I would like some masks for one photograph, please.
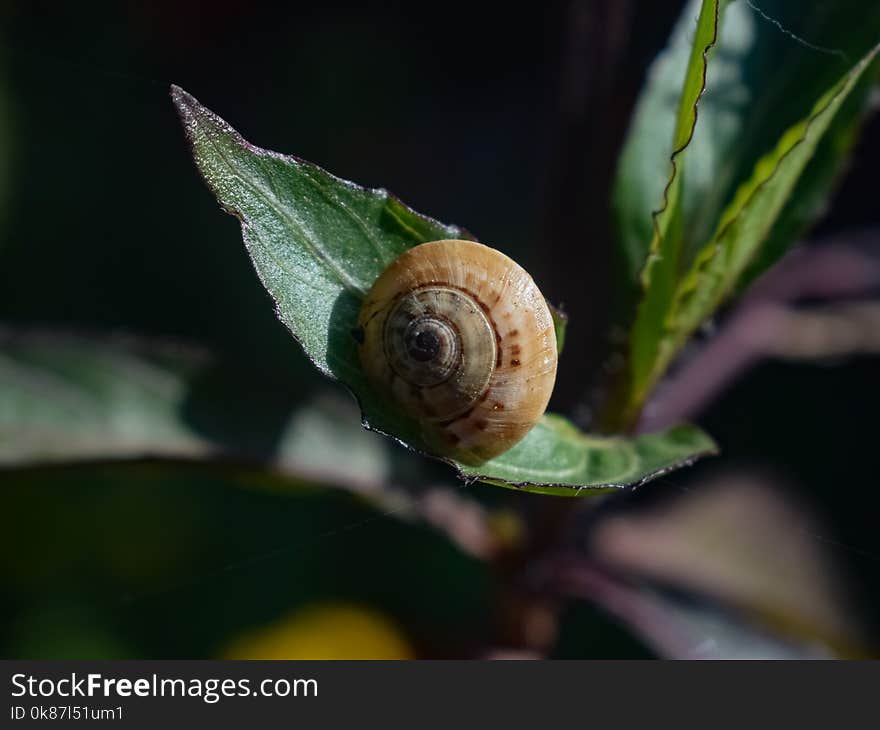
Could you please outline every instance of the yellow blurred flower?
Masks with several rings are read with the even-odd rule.
[[[355,604],[330,602],[309,605],[267,626],[247,632],[232,641],[222,653],[222,657],[228,659],[326,659],[333,660],[356,659],[412,659],[414,653],[399,627],[385,615],[370,608]]]

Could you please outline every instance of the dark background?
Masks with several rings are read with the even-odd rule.
[[[606,353],[612,265],[607,198],[614,159],[647,65],[663,45],[680,8],[680,2],[634,2],[630,29],[612,43],[619,12],[613,3],[546,2],[534,7],[473,3],[275,3],[216,0],[212,2],[7,2],[0,5],[0,103],[7,130],[1,145],[4,199],[0,205],[0,319],[5,325],[128,331],[198,341],[230,358],[279,369],[308,388],[316,377],[283,327],[248,263],[235,220],[223,215],[197,176],[166,91],[177,82],[260,146],[294,154],[362,184],[387,187],[420,212],[465,226],[483,241],[509,252],[533,275],[550,299],[564,304],[572,319],[553,408],[584,420],[594,371]],[[489,589],[483,568],[463,558],[437,535],[385,520],[324,539],[324,533],[364,518],[367,509],[340,496],[286,499],[241,489],[216,477],[122,475],[106,469],[96,473],[6,478],[1,652],[6,656],[207,656],[227,637],[314,597],[364,600],[390,613],[426,653],[455,654],[489,624]],[[870,616],[880,603],[877,471],[877,358],[810,365],[764,364],[743,378],[700,421],[724,448],[723,464],[757,466],[803,497],[824,516]],[[873,120],[818,234],[880,224],[876,181],[880,155],[880,122]],[[563,630],[560,656],[639,656],[646,651],[590,609],[580,608]],[[218,567],[286,545],[282,554],[243,569]],[[666,482],[689,485],[719,466],[717,460]],[[664,487],[655,484],[632,499],[649,499]]]

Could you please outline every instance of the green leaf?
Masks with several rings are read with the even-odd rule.
[[[872,90],[876,87],[880,63],[875,59],[848,95],[818,145],[811,160],[802,174],[766,240],[757,252],[738,283],[737,288],[742,290],[759,275],[779,260],[788,249],[799,240],[804,233],[824,211],[828,200],[845,170],[846,165],[870,108],[869,100]]]
[[[632,437],[603,437],[584,434],[565,419],[555,414],[546,414],[526,438],[501,457],[490,462],[492,469],[461,465],[458,470],[468,479],[525,489],[532,492],[562,496],[576,496],[591,495],[642,484],[677,468],[691,464],[697,458],[717,452],[715,444],[705,433],[693,426],[682,425],[663,432]]]
[[[680,174],[667,199],[679,208],[664,215],[680,218],[673,240],[663,245],[677,253],[678,272],[686,270],[713,233],[722,212],[740,185],[748,179],[757,161],[771,149],[786,130],[808,115],[814,103],[857,59],[863,57],[880,37],[880,4],[853,0],[793,4],[785,0],[766,0],[755,5],[741,0],[719,3],[717,39],[708,56],[705,91],[698,99],[699,116],[686,149],[676,159]],[[707,46],[707,3],[692,0],[686,6],[666,48],[651,67],[620,157],[613,195],[614,213],[628,278],[620,286],[632,296],[639,274],[643,271],[655,231],[651,212],[662,208],[664,187],[669,183],[670,159],[681,140],[682,125],[694,119],[681,117],[695,98],[692,83],[701,62],[695,52]],[[791,199],[795,224],[779,230],[781,250],[818,215],[850,147],[843,141],[820,148],[814,167],[827,169],[825,174],[804,173],[804,187],[813,192]],[[851,131],[865,110],[870,85],[866,83],[853,92],[837,123]]]
[[[400,507],[404,496],[395,480],[403,479],[419,484],[426,480],[421,460],[360,429],[354,404],[327,389],[302,388],[270,371],[244,370],[220,363],[206,351],[176,344],[121,338],[107,339],[46,333],[23,333],[0,330],[0,469],[125,460],[178,460],[215,467],[247,477],[263,474],[273,486],[312,485],[340,487]],[[559,416],[548,416],[534,429],[535,435],[512,449],[502,466],[493,468],[493,481],[506,485],[542,479],[547,483],[574,484],[591,479],[608,488],[637,484],[713,450],[713,443],[698,430],[687,426],[633,440],[586,437]],[[538,490],[573,495],[578,490],[568,486]],[[477,468],[461,472],[469,480],[480,478]],[[540,473],[533,464],[552,464]],[[552,452],[552,461],[541,456],[544,451]]]
[[[663,330],[662,316],[676,286],[682,248],[684,226],[683,213],[682,182],[687,170],[687,149],[694,136],[698,118],[697,107],[705,88],[709,60],[708,55],[717,40],[722,3],[717,0],[703,0],[701,7],[686,69],[684,84],[679,103],[673,141],[669,178],[664,191],[661,207],[654,217],[654,231],[645,264],[640,277],[644,293],[632,331],[630,359],[635,379],[639,377],[641,364],[652,359],[651,350],[645,351],[645,344],[651,342],[652,335]]]
[[[698,131],[696,146],[715,151],[716,164],[710,164],[708,156],[694,148],[693,155],[705,159],[704,194],[694,191],[694,208],[701,212],[689,218],[686,269],[714,234],[723,210],[730,204],[737,190],[750,178],[757,162],[772,149],[788,129],[809,116],[816,101],[880,41],[880,4],[851,0],[794,4],[783,0],[769,0],[751,5],[741,0],[727,8],[717,54],[710,67],[710,79],[701,114],[713,123]],[[785,204],[776,224],[736,286],[740,289],[780,258],[827,209],[827,201],[842,173],[869,105],[869,97],[876,78],[876,62],[849,92]]]
[[[697,129],[699,103],[706,87],[710,52],[718,40],[721,14],[726,3],[721,0],[702,0],[694,29],[694,13],[698,4],[694,1],[686,7],[676,29],[669,49],[652,70],[649,85],[636,111],[634,130],[623,150],[614,198],[622,235],[623,249],[632,272],[640,270],[639,280],[642,296],[630,333],[627,369],[610,400],[611,407],[605,417],[605,426],[611,430],[631,427],[637,413],[631,401],[641,404],[644,394],[633,390],[645,379],[641,369],[654,361],[653,340],[664,329],[663,317],[674,294],[681,260],[684,230],[684,208],[683,185],[689,160],[689,149]],[[675,116],[664,112],[671,99],[675,100]],[[670,131],[671,145],[655,136]],[[665,159],[661,172],[656,160]],[[658,208],[643,210],[644,205],[654,205]],[[624,284],[624,289],[632,294],[632,287]],[[658,131],[646,133],[642,129],[654,129]],[[683,81],[678,73],[683,67]]]
[[[739,188],[732,202],[723,213],[716,232],[672,291],[655,298],[648,289],[638,312],[631,336],[630,380],[627,401],[623,409],[629,420],[638,412],[648,393],[689,337],[718,307],[733,290],[772,232],[801,176],[836,115],[880,50],[878,45],[819,99],[808,116],[785,132],[774,149],[757,162],[751,178]]]
[[[505,537],[492,531],[491,512],[475,502],[473,492],[456,489],[443,469],[361,428],[355,403],[341,389],[319,379],[306,383],[283,372],[222,362],[204,350],[173,343],[124,337],[102,338],[46,332],[0,331],[0,478],[64,480],[58,470],[77,465],[81,473],[118,473],[124,482],[140,479],[160,485],[171,477],[190,483],[206,478],[275,493],[310,493],[316,488],[347,492],[402,520],[420,519],[438,529],[463,550],[477,557],[487,557]],[[458,529],[462,513],[470,528],[465,533]]]
[[[880,38],[880,5],[865,6],[857,0],[794,6],[781,0],[768,0],[757,6],[743,0],[719,3],[714,47],[704,25],[712,21],[706,4],[693,0],[685,8],[669,46],[652,68],[622,154],[614,194],[616,218],[629,278],[620,284],[622,314],[631,318],[626,365],[619,377],[604,418],[606,428],[632,427],[649,392],[686,339],[721,301],[679,323],[673,320],[684,279],[714,245],[719,224],[736,195],[751,178],[757,165],[789,130],[809,117],[816,103]],[[723,287],[725,295],[741,288],[780,257],[822,210],[846,159],[867,106],[873,72],[867,72],[847,92],[796,178],[796,189],[788,191],[760,245],[751,248],[743,268],[736,268],[737,278]],[[707,50],[703,96],[693,90],[694,66],[700,67],[699,48]],[[695,121],[690,138],[681,149],[683,121]],[[682,112],[692,108],[682,101],[693,101],[698,115],[682,118]],[[652,210],[659,210],[652,226]],[[670,180],[670,155],[674,163]]]
[[[385,433],[412,449],[427,453],[418,425],[372,391],[360,367],[352,333],[363,296],[379,273],[407,248],[429,240],[462,237],[462,231],[417,214],[383,190],[363,188],[333,176],[312,164],[252,146],[225,122],[175,86],[171,93],[182,119],[200,171],[223,207],[241,221],[244,240],[260,279],[275,301],[278,316],[300,343],[310,359],[323,373],[344,383],[358,398],[365,427]],[[550,415],[515,448],[474,470],[449,460],[464,478],[522,487],[531,491],[559,487],[567,494],[588,494],[591,489],[638,484],[651,476],[687,462],[714,449],[710,440],[701,434],[689,441],[674,431],[653,436],[648,449],[620,440],[598,440],[580,436],[571,425],[562,429],[560,417]],[[608,469],[608,463],[627,465]]]
[[[612,200],[620,241],[630,281],[635,283],[640,273],[647,276],[646,260],[652,252],[651,267],[661,261],[673,268],[677,260],[676,239],[670,230],[682,203],[684,167],[689,160],[685,154],[694,137],[701,98],[704,93],[709,54],[716,42],[721,14],[726,3],[719,0],[691,0],[684,10],[667,47],[650,69],[646,86],[639,99],[619,162]]]
[[[563,310],[547,302],[553,321],[557,345],[557,352],[561,355],[564,347],[568,321],[568,314]]]
[[[121,338],[106,339],[54,333],[28,333],[0,330],[0,467],[22,467],[115,460],[167,459],[220,464],[274,473],[290,482],[375,490],[395,472],[405,471],[406,453],[392,463],[382,443],[358,427],[353,406],[337,394],[311,390],[309,397],[271,372],[223,366],[204,350],[177,344]]]
[[[789,129],[781,138],[775,149],[757,163],[753,175],[737,192],[732,203],[723,213],[717,231],[708,246],[701,250],[693,266],[681,283],[673,307],[672,343],[679,343],[691,332],[731,293],[748,265],[752,262],[774,228],[801,176],[838,112],[880,50],[879,44],[861,60],[836,84],[820,98],[807,118]]]

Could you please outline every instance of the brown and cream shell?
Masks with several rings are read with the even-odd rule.
[[[547,303],[528,273],[505,254],[481,244],[463,240],[444,240],[421,244],[403,253],[378,277],[366,298],[359,315],[361,364],[372,384],[420,423],[425,440],[432,451],[468,464],[478,464],[499,455],[521,440],[543,415],[554,386],[557,364],[557,346],[553,321]]]

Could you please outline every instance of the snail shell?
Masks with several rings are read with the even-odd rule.
[[[434,452],[470,464],[479,464],[500,454],[522,439],[544,413],[554,385],[557,365],[557,346],[553,322],[547,303],[528,273],[505,254],[481,244],[462,240],[444,240],[422,244],[404,252],[378,277],[366,298],[359,315],[360,362],[371,383],[420,423],[426,442]]]

